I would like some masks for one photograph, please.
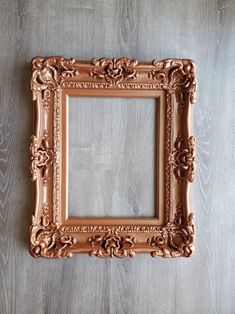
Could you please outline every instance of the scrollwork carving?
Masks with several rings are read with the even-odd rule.
[[[114,229],[110,229],[105,235],[97,235],[92,237],[87,240],[91,247],[93,247],[93,248],[89,253],[90,256],[95,256],[103,258],[106,257],[116,257],[120,258],[129,256],[132,257],[136,254],[132,248],[133,248],[136,242],[136,238],[129,236],[120,236],[118,231]]]
[[[148,239],[147,242],[154,250],[150,253],[153,257],[157,256],[168,257],[176,257],[181,256],[188,257],[192,255],[194,251],[194,244],[195,230],[193,222],[194,216],[191,212],[186,220],[183,214],[182,206],[178,204],[177,209],[173,223],[169,223],[156,233],[158,234]]]
[[[44,203],[42,208],[43,212],[38,222],[35,216],[32,216],[32,224],[30,228],[30,233],[31,237],[30,242],[30,253],[35,257],[53,258],[68,257],[72,257],[71,248],[76,242],[76,240],[73,236],[66,235],[59,229],[58,225],[50,222],[49,212],[47,203]]]
[[[44,90],[42,92],[42,103],[43,109],[47,112],[49,111],[49,107],[51,95],[51,91],[48,89]]]
[[[56,154],[57,157],[53,165],[53,211],[54,219],[55,223],[60,221],[59,215],[60,211],[60,201],[59,203],[60,195],[60,175],[61,171],[60,167],[60,163],[61,153],[60,155],[61,145],[60,137],[61,135],[61,109],[60,96],[61,96],[59,88],[57,88],[54,92],[54,133],[54,150]]]
[[[31,138],[30,152],[31,154],[31,166],[30,166],[32,182],[38,179],[39,178],[39,174],[40,172],[43,179],[43,183],[46,184],[47,182],[49,169],[51,165],[52,165],[56,157],[56,156],[53,150],[49,147],[48,134],[47,130],[44,130],[44,136],[40,139],[34,135]]]
[[[192,213],[188,214],[187,205],[189,201],[188,189],[189,183],[193,181],[195,164],[195,140],[193,136],[189,136],[191,111],[189,107],[195,100],[196,81],[195,76],[195,65],[193,61],[184,59],[168,59],[161,61],[139,62],[125,58],[115,59],[102,58],[89,61],[82,61],[57,57],[35,57],[32,63],[31,87],[35,109],[36,127],[30,146],[31,158],[31,175],[35,185],[36,194],[35,201],[35,211],[30,229],[30,252],[34,257],[57,258],[65,256],[70,256],[74,253],[82,253],[89,252],[89,255],[104,258],[116,258],[131,257],[138,253],[149,253],[153,256],[172,257],[192,255],[194,249],[193,244],[195,235]],[[159,169],[163,169],[159,173],[159,199],[163,209],[159,222],[154,218],[127,219],[119,218],[114,221],[111,217],[103,220],[91,218],[80,219],[68,217],[68,210],[66,202],[67,151],[67,122],[65,110],[66,99],[69,94],[74,95],[113,97],[159,97],[159,109],[156,119],[160,121],[157,136],[161,148],[157,157]],[[175,207],[176,200],[183,203]]]
[[[171,157],[171,161],[174,166],[174,174],[177,180],[181,181],[186,177],[189,182],[193,182],[194,178],[195,166],[195,138],[192,136],[185,140],[180,132],[179,132],[174,144],[174,150],[172,153]]]
[[[32,69],[31,88],[33,96],[33,100],[37,100],[37,92],[42,92],[48,89],[52,89],[52,90],[62,83],[64,79],[69,78],[75,77],[79,75],[78,69],[74,65],[76,60],[72,58],[71,59],[67,59],[60,57],[47,57],[49,58],[35,57],[32,62]],[[47,96],[49,95],[44,95]]]
[[[90,72],[90,76],[94,78],[99,78],[104,79],[111,85],[117,86],[121,81],[128,79],[133,79],[137,77],[137,73],[135,68],[138,64],[138,60],[132,60],[125,58],[115,59],[104,58],[100,58],[102,59],[92,59],[91,63],[95,66],[94,70]]]
[[[155,60],[153,62],[155,69],[151,70],[149,74],[149,78],[160,81],[162,83],[162,87],[166,89],[171,90],[175,92],[176,100],[180,109],[183,109],[186,104],[195,102],[196,83],[195,68],[195,64],[192,60],[184,59],[167,59],[159,62]]]

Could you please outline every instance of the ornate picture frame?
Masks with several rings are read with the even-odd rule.
[[[32,71],[31,82],[32,98],[35,108],[35,129],[31,139],[30,151],[31,155],[31,175],[35,188],[35,207],[30,228],[30,252],[33,257],[54,258],[69,257],[76,253],[87,253],[91,256],[104,257],[132,257],[137,253],[149,253],[153,256],[170,257],[189,257],[193,254],[195,233],[192,214],[190,206],[189,190],[194,178],[195,162],[195,141],[191,129],[191,113],[192,105],[195,101],[196,82],[194,61],[187,59],[166,59],[161,61],[141,62],[124,58],[116,59],[102,58],[89,61],[80,61],[55,56],[50,57],[35,57],[32,61]],[[158,125],[157,139],[159,150],[157,157],[157,205],[159,209],[157,217],[149,218],[81,218],[68,217],[67,195],[68,191],[67,166],[67,142],[66,131],[68,126],[66,106],[68,95],[76,96],[129,97],[149,97],[158,99],[157,113]]]

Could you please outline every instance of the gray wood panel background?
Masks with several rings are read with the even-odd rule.
[[[69,97],[68,103],[69,121],[69,179],[68,196],[69,216],[112,217],[152,217],[156,216],[154,208],[154,187],[154,183],[155,131],[155,117],[157,100],[153,98],[111,98]]]
[[[0,94],[0,281],[0,312],[4,314],[13,313],[85,313],[131,313],[135,314],[142,313],[208,313],[229,314],[235,313],[235,280],[234,276],[235,254],[234,242],[235,202],[234,138],[235,132],[235,79],[235,0],[192,0],[162,1],[136,0],[128,1],[102,0],[98,1],[24,0],[0,0],[0,7]],[[168,57],[192,57],[197,63],[199,88],[194,113],[194,132],[197,138],[197,174],[193,190],[193,208],[196,214],[197,236],[195,255],[189,259],[166,260],[143,255],[123,260],[104,260],[78,255],[71,259],[53,261],[31,258],[27,251],[30,216],[33,209],[32,200],[32,188],[29,176],[29,156],[28,149],[32,132],[32,113],[31,94],[29,89],[30,61],[34,55],[62,55],[84,59],[106,56],[126,56],[143,60],[160,59]]]

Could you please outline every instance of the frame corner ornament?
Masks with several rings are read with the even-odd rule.
[[[190,59],[171,59],[166,59],[162,61],[153,60],[154,69],[150,71],[149,76],[153,80],[161,80],[163,88],[175,93],[176,100],[178,104],[178,109],[181,110],[190,103],[192,104],[196,102],[195,94],[197,86],[196,75],[196,66],[194,61]]]
[[[83,253],[102,258],[117,258],[132,257],[139,253],[146,253],[156,256],[173,258],[181,256],[188,257],[192,255],[194,251],[195,230],[193,213],[189,209],[189,188],[194,179],[195,169],[195,139],[191,132],[191,104],[195,103],[196,81],[196,65],[191,59],[178,59],[174,58],[157,61],[144,62],[126,58],[102,58],[83,61],[56,56],[49,57],[35,57],[32,61],[31,92],[36,115],[36,123],[30,146],[30,166],[31,178],[35,186],[35,207],[30,228],[30,242],[29,251],[33,257],[55,258],[70,257],[75,253]],[[157,138],[157,143],[161,144],[157,157],[157,169],[163,172],[156,171],[159,187],[157,201],[158,213],[157,217],[126,218],[108,218],[102,219],[84,217],[81,219],[68,217],[67,194],[67,155],[66,151],[67,139],[67,116],[66,101],[70,95],[74,96],[113,97],[148,97],[158,99],[157,119],[160,120]]]
[[[158,256],[167,257],[165,258],[174,257],[180,257],[178,256],[186,257],[190,257],[194,252],[195,227],[193,222],[194,218],[194,213],[189,213],[185,219],[185,216],[182,205],[178,202],[175,215],[173,222],[169,223],[163,228],[159,230],[158,234],[152,237],[147,240],[148,245],[155,249],[150,253],[152,257]]]
[[[71,248],[75,245],[76,241],[74,237],[66,235],[59,228],[58,224],[50,222],[49,208],[47,203],[43,203],[42,213],[38,220],[37,217],[33,215],[32,218],[32,224],[30,228],[30,249],[29,247],[30,252],[33,257],[54,258],[68,257],[72,257]]]
[[[64,80],[70,78],[77,77],[79,74],[78,67],[74,66],[76,61],[72,58],[68,59],[61,57],[45,57],[47,58],[39,57],[35,57],[32,61],[32,72],[31,83],[32,97],[34,101],[37,99],[37,92],[42,93],[44,97],[48,98],[49,91],[54,89],[62,84]]]

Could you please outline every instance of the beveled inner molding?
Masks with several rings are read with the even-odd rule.
[[[87,253],[91,256],[104,257],[132,257],[137,253],[149,253],[153,256],[172,257],[182,256],[187,257],[193,253],[195,236],[193,220],[189,199],[189,191],[190,185],[194,178],[195,158],[195,141],[191,129],[191,107],[195,100],[196,82],[194,61],[187,59],[166,59],[162,61],[142,62],[125,58],[115,59],[104,58],[87,61],[82,61],[60,57],[35,57],[32,61],[32,69],[31,86],[33,102],[35,106],[35,128],[30,147],[31,157],[31,174],[35,187],[35,209],[30,230],[30,252],[32,256],[50,258],[70,257],[74,253]],[[156,165],[154,173],[156,185],[155,191],[158,209],[156,217],[127,218],[101,217],[69,217],[68,212],[68,132],[69,128],[68,117],[68,101],[70,97],[155,98],[158,103],[156,107],[157,124],[155,153]]]
[[[164,124],[164,109],[163,92],[159,91],[153,91],[150,93],[149,91],[141,90],[135,91],[135,97],[144,98],[154,98],[158,100],[159,104],[156,108],[158,125],[158,131],[156,137],[156,147],[159,147],[159,151],[156,155],[157,159],[156,164],[156,171],[159,175],[156,174],[158,183],[156,186],[156,199],[157,203],[156,206],[158,210],[155,217],[151,218],[107,218],[103,217],[89,218],[78,217],[74,218],[68,216],[68,172],[69,174],[68,165],[68,101],[70,97],[87,95],[95,97],[120,97],[133,98],[133,91],[129,90],[118,90],[116,91],[112,90],[96,89],[91,91],[85,90],[85,94],[82,90],[74,89],[67,89],[62,91],[61,99],[62,103],[62,135],[61,139],[63,156],[62,160],[62,173],[66,174],[63,179],[61,185],[62,190],[61,201],[61,215],[63,224],[71,225],[92,225],[99,221],[101,225],[105,223],[111,226],[116,225],[129,224],[133,225],[138,221],[139,224],[161,225],[164,221],[164,191],[163,189],[164,185],[160,182],[164,180],[164,139],[165,135]]]

